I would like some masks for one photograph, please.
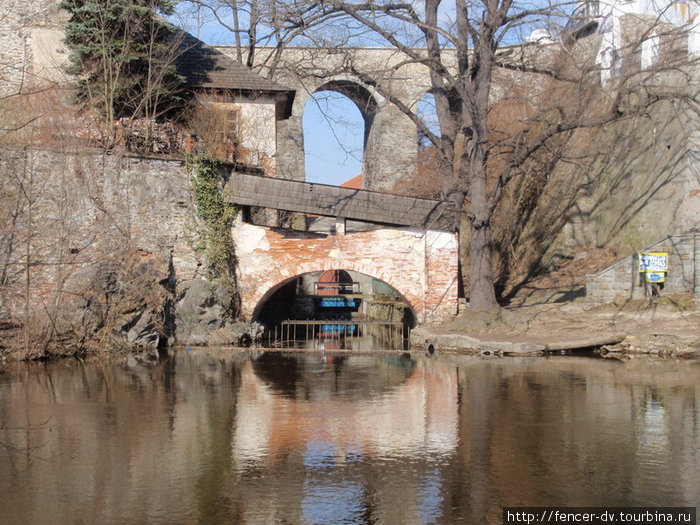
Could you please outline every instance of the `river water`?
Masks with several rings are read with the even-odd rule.
[[[635,360],[625,362],[572,356],[493,359],[469,356],[346,353],[342,354],[183,350],[151,367],[73,361],[8,365],[0,374],[0,524],[151,524],[230,523],[347,524],[501,523],[503,506],[697,506],[700,499],[700,365],[690,362]]]

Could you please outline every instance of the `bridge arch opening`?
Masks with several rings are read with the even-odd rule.
[[[305,175],[307,181],[327,184],[340,185],[363,173],[364,156],[377,106],[376,98],[363,86],[351,80],[332,80],[319,87],[309,98],[304,107],[303,116]]]
[[[253,312],[253,320],[264,325],[267,341],[295,338],[311,340],[318,348],[319,340],[325,349],[333,339],[363,338],[362,348],[383,348],[398,349],[403,348],[410,329],[416,325],[416,313],[406,297],[386,282],[369,275],[351,270],[334,269],[301,274],[280,282],[265,293]],[[392,339],[390,343],[384,340],[388,337]]]

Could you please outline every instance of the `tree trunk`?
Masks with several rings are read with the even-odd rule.
[[[470,309],[474,311],[487,311],[497,309],[498,305],[495,294],[493,262],[493,247],[491,226],[490,222],[492,214],[488,204],[487,191],[487,176],[482,147],[477,142],[472,150],[471,163],[469,167],[470,177],[468,203],[471,209],[471,213],[466,215],[471,218],[470,237],[470,269],[469,273],[470,289]]]
[[[495,296],[493,262],[493,249],[491,229],[489,224],[478,223],[475,219],[471,224],[470,253],[470,309],[474,311],[490,311],[499,307]]]

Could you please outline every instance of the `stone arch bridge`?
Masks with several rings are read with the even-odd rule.
[[[273,50],[263,48],[258,50],[259,63],[266,64],[260,72],[280,84],[296,90],[291,118],[277,123],[277,177],[305,181],[304,137],[302,121],[304,108],[312,94],[321,91],[335,91],[346,96],[356,104],[364,119],[363,189],[381,191],[389,190],[397,180],[408,175],[414,168],[418,147],[417,129],[415,123],[394,105],[382,96],[376,86],[381,85],[409,108],[415,109],[423,96],[430,91],[429,71],[423,64],[406,63],[404,56],[390,48],[325,48],[291,47],[284,49],[278,58],[270,59]],[[233,56],[234,48],[227,46],[216,46],[219,51]],[[375,72],[363,78],[349,70]],[[275,62],[274,73],[268,67]]]
[[[255,225],[240,219],[231,231],[239,258],[242,313],[248,320],[257,320],[262,306],[281,287],[304,274],[329,270],[350,270],[382,281],[398,291],[412,310],[413,316],[418,323],[444,321],[456,314],[458,305],[458,240],[453,228],[454,212],[447,203],[367,191],[248,175],[237,174],[230,179],[225,188],[226,199],[242,206],[262,206],[335,218],[335,226],[326,232],[300,231]]]

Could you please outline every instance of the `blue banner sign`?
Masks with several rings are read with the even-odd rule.
[[[320,307],[355,307],[355,300],[351,298],[337,297],[325,297],[320,300]]]
[[[647,252],[649,253],[639,253],[639,272],[668,272],[668,253]]]
[[[354,335],[357,327],[356,325],[332,324],[325,324],[320,327],[321,334],[330,335]]]
[[[645,272],[646,282],[651,283],[663,283],[665,280],[665,272]]]

